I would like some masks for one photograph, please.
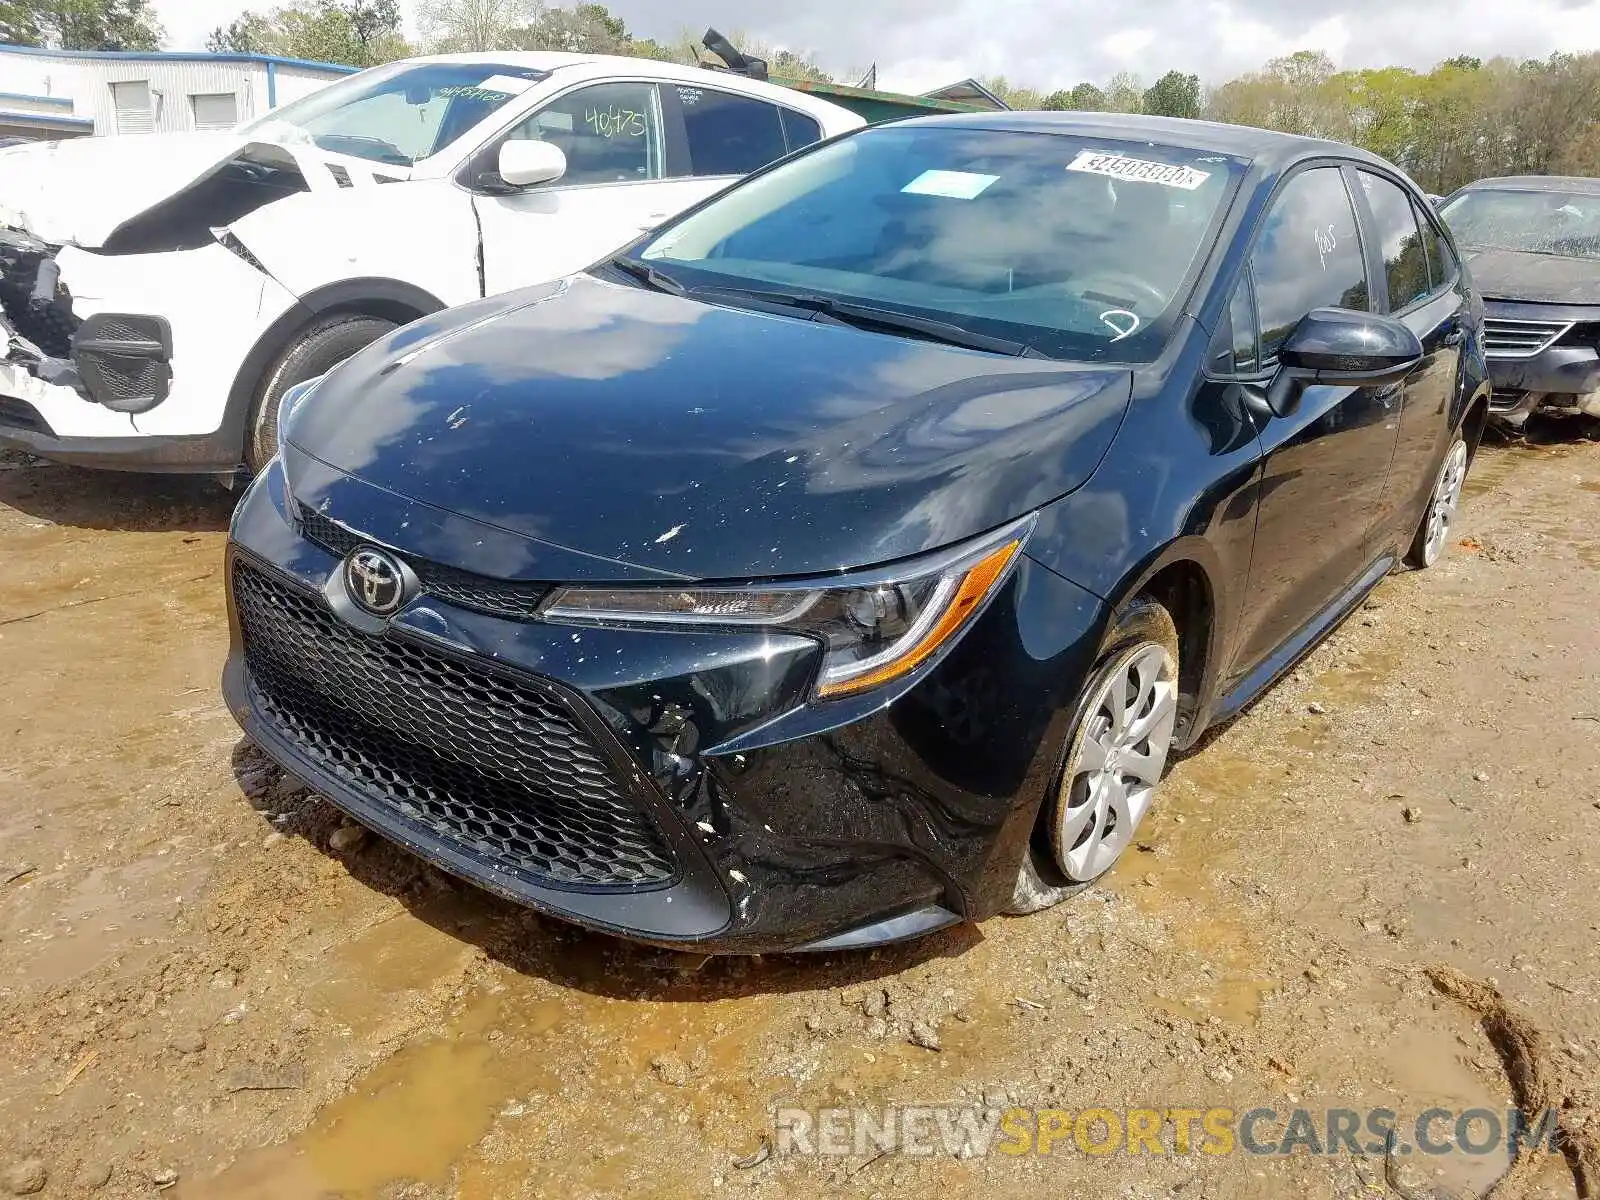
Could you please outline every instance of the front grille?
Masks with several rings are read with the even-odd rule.
[[[1526,396],[1526,392],[1522,390],[1504,389],[1496,389],[1492,392],[1489,406],[1492,411],[1508,411],[1517,407]]]
[[[425,592],[455,606],[520,620],[532,619],[551,590],[547,584],[499,580],[405,555],[401,555],[416,574]],[[304,504],[297,504],[298,525],[302,535],[335,555],[344,557],[366,542],[361,536]]]
[[[335,617],[318,597],[236,558],[231,582],[256,709],[307,758],[353,787],[364,798],[470,853],[537,883],[619,889],[662,885],[676,878],[676,865],[658,830],[632,797],[569,703],[546,684],[508,677],[392,633],[376,637],[363,635]]]
[[[1485,320],[1485,351],[1490,356],[1506,358],[1515,357],[1531,357],[1540,353],[1567,332],[1572,326],[1571,322],[1537,321],[1492,317]]]

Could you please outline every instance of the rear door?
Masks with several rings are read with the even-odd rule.
[[[1317,306],[1369,311],[1372,303],[1367,257],[1344,170],[1330,163],[1300,169],[1280,187],[1257,235],[1249,261],[1259,332],[1259,368],[1254,384],[1264,466],[1257,506],[1257,530],[1233,674],[1242,675],[1263,661],[1331,603],[1369,564],[1369,534],[1380,518],[1385,481],[1398,440],[1402,387],[1357,388],[1314,385],[1304,388],[1296,411],[1282,417],[1265,414],[1264,396],[1282,346],[1299,320]]]
[[[1358,171],[1358,197],[1369,213],[1378,262],[1386,287],[1387,311],[1412,329],[1423,345],[1425,358],[1405,384],[1398,443],[1383,502],[1384,518],[1374,549],[1380,552],[1413,535],[1426,499],[1431,493],[1450,431],[1450,415],[1458,384],[1466,304],[1459,271],[1444,242],[1406,188],[1386,175],[1364,169]]]

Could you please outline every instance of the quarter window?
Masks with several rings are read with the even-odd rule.
[[[814,144],[822,139],[821,125],[812,117],[785,109],[779,109],[789,152]]]
[[[1361,170],[1359,177],[1373,217],[1387,279],[1390,311],[1400,311],[1430,292],[1427,256],[1417,222],[1417,216],[1408,193],[1389,180]]]
[[[510,131],[507,139],[542,140],[557,146],[566,154],[568,168],[560,184],[587,184],[644,181],[663,177],[661,123],[655,85],[646,83],[608,83],[582,88],[557,99]]]
[[[1364,256],[1351,200],[1339,167],[1318,167],[1298,173],[1283,187],[1266,219],[1250,260],[1260,327],[1260,354],[1263,365],[1271,363],[1296,324],[1314,308],[1329,306],[1367,312],[1371,303]]]
[[[1232,372],[1242,375],[1249,374],[1257,369],[1259,361],[1256,313],[1249,277],[1247,273],[1237,285],[1230,304],[1230,321],[1232,337]]]
[[[748,174],[784,156],[788,149],[779,107],[754,99],[687,85],[675,87],[683,114],[693,175],[700,176],[727,176]]]

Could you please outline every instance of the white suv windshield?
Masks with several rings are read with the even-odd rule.
[[[969,127],[906,125],[874,128],[822,147],[751,180],[662,232],[639,256],[691,289],[799,294],[866,303],[960,326],[971,333],[1015,342],[1052,357],[1136,361],[1154,357],[1165,340],[1200,255],[1208,247],[1245,165],[1235,158],[1177,146],[1048,133],[995,131]]]
[[[258,139],[285,143],[308,142],[328,151],[405,168],[446,148],[477,124],[546,77],[547,72],[499,63],[402,63],[366,71],[318,91],[241,128],[239,132]]]

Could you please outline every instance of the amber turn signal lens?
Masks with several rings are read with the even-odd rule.
[[[1022,539],[1015,539],[993,551],[967,570],[945,610],[924,635],[893,660],[866,674],[818,686],[817,694],[821,698],[836,698],[871,689],[908,673],[931,656],[957,633],[1000,581],[1022,545]]]

